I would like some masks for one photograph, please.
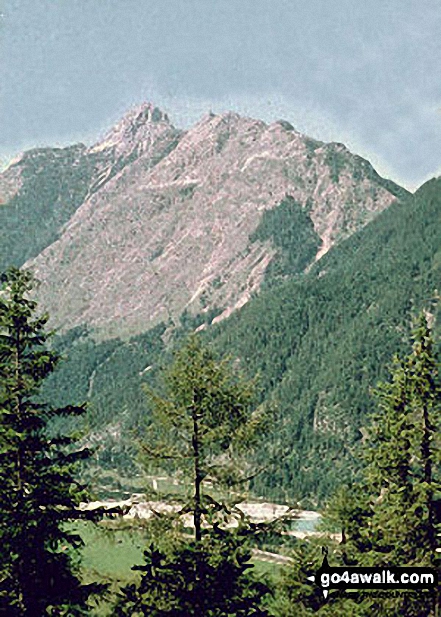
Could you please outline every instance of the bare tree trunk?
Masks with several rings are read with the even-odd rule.
[[[17,418],[21,419],[21,408],[20,385],[20,331],[18,328],[15,343],[15,383],[16,391],[15,410]],[[19,443],[17,450],[16,462],[17,476],[17,489],[19,498],[21,499],[23,490],[22,467],[22,454],[20,445]]]
[[[200,542],[202,537],[202,512],[201,493],[202,473],[200,463],[200,450],[199,433],[198,416],[196,406],[194,404],[192,409],[193,431],[192,441],[194,461],[194,516],[195,538],[196,542]]]
[[[427,404],[424,404],[423,411],[423,436],[421,446],[421,450],[424,468],[424,481],[426,484],[426,496],[428,512],[428,539],[431,555],[431,559],[433,559],[435,555],[436,545],[436,537],[433,502],[433,484],[432,463],[431,440],[433,432],[433,428],[430,422]]]

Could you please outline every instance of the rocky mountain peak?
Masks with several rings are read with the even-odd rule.
[[[108,150],[114,150],[115,154],[119,156],[123,155],[136,149],[139,154],[146,150],[157,138],[165,132],[176,131],[170,122],[167,114],[149,102],[146,102],[133,108],[127,113],[122,118],[104,137],[104,138],[89,149],[91,153]]]
[[[146,168],[150,168],[174,149],[182,133],[171,124],[166,113],[151,103],[147,102],[133,108],[98,142],[89,149],[87,153],[95,159],[96,169],[95,179],[90,188],[90,194],[95,192],[124,169],[128,165],[143,157]]]
[[[25,235],[40,238],[23,255],[41,283],[38,294],[44,308],[52,315],[52,326],[65,329],[85,323],[102,337],[129,336],[160,322],[178,321],[182,315],[203,315],[207,322],[221,319],[243,306],[268,278],[299,275],[333,245],[363,226],[398,197],[403,190],[376,174],[371,166],[339,144],[324,144],[303,135],[285,121],[268,123],[231,112],[207,115],[185,132],[174,128],[166,114],[149,102],[130,110],[96,145],[88,149],[46,153],[43,166],[34,162],[20,196],[20,211],[13,202],[10,209],[20,213],[20,220],[47,221],[47,196],[50,189],[51,234],[42,227],[39,233]],[[0,175],[0,195],[7,204],[20,182],[11,172]],[[5,241],[12,235],[5,226]],[[34,204],[41,205],[36,217]],[[21,244],[11,240],[8,247]]]
[[[157,123],[162,122],[170,124],[168,115],[152,103],[148,102],[143,103],[134,107],[125,114],[118,124],[114,127],[113,131],[119,128],[126,133],[135,133],[143,126],[147,123]]]

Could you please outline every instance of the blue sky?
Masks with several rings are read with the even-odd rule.
[[[26,148],[45,145],[63,145],[78,141],[93,142],[133,105],[148,99],[165,110],[176,126],[187,127],[209,111],[232,110],[268,121],[285,118],[299,130],[324,141],[339,141],[370,160],[381,173],[412,189],[441,171],[441,4],[438,0],[192,0],[4,0],[0,2],[0,163],[4,163]]]

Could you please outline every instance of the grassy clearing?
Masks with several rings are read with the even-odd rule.
[[[134,527],[121,529],[112,529],[87,523],[78,524],[78,532],[85,544],[82,551],[83,559],[83,566],[86,571],[93,570],[99,573],[103,577],[108,577],[118,580],[130,580],[136,574],[130,570],[133,565],[142,563],[143,553],[146,542],[143,531]]]
[[[127,526],[123,528],[110,528],[85,522],[75,524],[75,529],[82,538],[85,544],[82,550],[83,568],[85,574],[92,572],[99,574],[101,579],[110,579],[114,581],[124,583],[134,580],[138,574],[131,569],[133,565],[143,563],[143,552],[147,543],[147,538],[143,529],[135,526]],[[281,565],[261,560],[254,556],[251,561],[257,574],[279,574]]]
[[[112,606],[116,599],[119,590],[126,585],[135,581],[139,575],[131,569],[134,565],[142,563],[144,550],[146,543],[145,535],[142,529],[134,527],[112,528],[87,522],[78,522],[73,526],[73,530],[80,535],[84,543],[82,551],[82,577],[85,584],[98,581],[109,584],[109,592],[107,596],[102,598],[92,614],[98,617],[112,616]]]
[[[131,569],[134,565],[143,563],[143,552],[147,543],[146,532],[141,528],[133,525],[119,526],[96,525],[88,522],[78,522],[71,529],[80,535],[84,543],[82,551],[82,575],[84,582],[89,583],[95,581],[109,583],[109,592],[108,597],[103,597],[92,613],[97,617],[110,617],[112,613],[112,604],[116,600],[119,589],[136,580],[139,574]],[[253,557],[251,561],[254,567],[252,571],[257,575],[266,579],[271,578],[274,583],[280,576],[282,566]]]

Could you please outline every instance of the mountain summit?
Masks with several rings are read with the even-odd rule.
[[[7,240],[12,219],[14,233],[32,235],[32,245],[16,250],[13,263],[30,267],[41,282],[38,294],[43,306],[50,311],[53,325],[65,329],[84,323],[94,328],[100,337],[136,334],[161,321],[176,321],[184,314],[202,314],[206,322],[222,319],[244,304],[264,285],[287,277],[298,276],[333,245],[360,228],[407,191],[380,177],[366,160],[350,153],[342,144],[325,144],[300,134],[285,120],[269,124],[230,112],[218,115],[208,114],[186,132],[175,128],[162,111],[148,102],[130,111],[103,139],[90,148],[44,149],[21,159],[0,176],[5,205],[0,209],[3,237]]]
[[[150,148],[151,145],[159,136],[173,128],[169,121],[168,116],[158,108],[150,103],[145,103],[132,109],[107,133],[103,139],[89,149],[89,153],[97,152],[110,149],[114,149],[116,155],[120,156],[126,155],[136,150],[139,155]]]

